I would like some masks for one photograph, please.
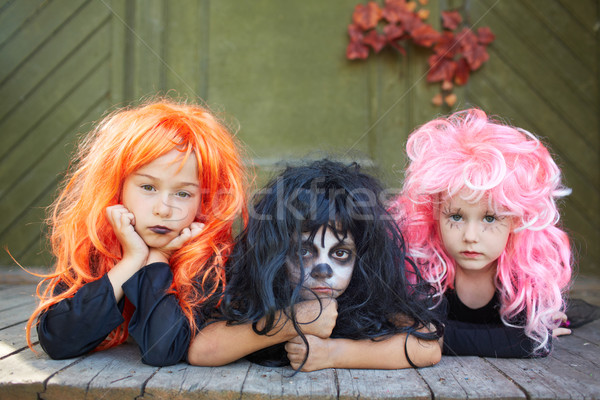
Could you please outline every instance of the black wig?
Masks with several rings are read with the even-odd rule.
[[[349,286],[338,299],[338,318],[331,338],[374,339],[393,334],[407,332],[424,339],[437,339],[443,331],[436,315],[431,312],[433,288],[422,278],[412,262],[405,255],[405,244],[398,227],[387,211],[384,203],[382,187],[376,179],[361,172],[357,164],[346,165],[328,160],[320,160],[305,166],[289,167],[272,181],[254,197],[247,226],[237,239],[237,243],[227,265],[227,284],[221,308],[225,318],[235,323],[252,323],[257,334],[268,334],[277,323],[275,319],[279,310],[293,310],[293,305],[301,300],[300,293],[302,281],[295,285],[291,282],[286,269],[286,261],[291,257],[298,257],[302,277],[306,276],[300,255],[302,233],[309,232],[312,238],[321,227],[329,227],[340,240],[351,233],[356,249],[355,265]],[[424,326],[434,326],[434,333],[415,332]],[[263,317],[266,321],[265,329],[258,330],[256,324]],[[292,312],[290,316],[300,336],[304,338]]]

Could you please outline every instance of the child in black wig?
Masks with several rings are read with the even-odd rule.
[[[249,355],[252,361],[271,366],[290,364],[296,370],[309,371],[332,367],[392,369],[433,365],[441,359],[440,339],[443,328],[430,310],[432,289],[421,277],[410,260],[405,257],[405,246],[400,232],[382,204],[382,188],[374,178],[361,172],[356,164],[348,166],[335,162],[324,160],[300,167],[290,167],[272,181],[256,197],[247,227],[241,234],[226,267],[227,285],[221,306],[224,321],[216,321],[199,332],[189,349],[188,359],[191,364],[210,366],[222,365]]]

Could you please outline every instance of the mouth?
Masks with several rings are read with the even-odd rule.
[[[151,226],[153,227],[149,227],[148,229],[157,234],[164,235],[170,233],[172,230],[164,226]]]
[[[460,254],[467,258],[476,258],[482,254],[478,252],[468,251],[464,251],[460,253]]]
[[[334,295],[332,294],[336,291],[332,288],[328,287],[317,287],[313,288],[310,288],[311,291],[315,293],[319,294]]]

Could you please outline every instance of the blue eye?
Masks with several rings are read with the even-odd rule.
[[[463,218],[460,215],[456,214],[452,215],[451,214],[450,218],[452,221],[457,222],[461,220]]]

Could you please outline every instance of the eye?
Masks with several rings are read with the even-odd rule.
[[[311,252],[308,248],[304,248],[304,247],[300,249],[300,255],[302,258],[306,258],[311,256]]]
[[[492,215],[487,215],[484,217],[484,221],[488,223],[492,223],[496,221],[496,217]]]
[[[155,189],[152,185],[146,184],[142,185],[141,184],[141,188],[145,191],[154,191]]]
[[[339,260],[343,261],[348,259],[351,255],[350,251],[343,249],[338,249],[333,252],[333,257]]]
[[[183,191],[181,191],[176,193],[175,192],[175,196],[182,198],[187,198],[191,197],[191,194],[187,192]]]
[[[454,222],[458,222],[462,219],[461,215],[457,214],[450,215],[450,220],[452,220]]]

